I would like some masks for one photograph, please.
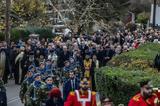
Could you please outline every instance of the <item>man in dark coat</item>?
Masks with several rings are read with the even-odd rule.
[[[99,59],[99,64],[101,68],[103,65],[103,60],[105,52],[104,53],[103,47],[100,47],[100,45],[97,45],[96,50],[96,54],[98,61]]]
[[[3,71],[3,79],[4,83],[7,83],[8,79],[8,76],[10,72],[10,63],[8,62],[10,62],[9,58],[10,60],[9,54],[9,50],[7,46],[6,42],[3,42],[0,47],[0,61],[1,59],[0,65],[0,69],[4,70]]]
[[[58,59],[57,64],[59,68],[60,68],[64,67],[64,63],[67,59],[68,61],[71,54],[68,50],[67,46],[63,46],[63,50],[62,51],[58,53]]]
[[[112,59],[111,58],[115,55],[115,51],[113,49],[112,50],[110,46],[106,46],[105,49],[104,53],[105,51],[104,56],[104,61],[103,66],[105,66],[108,61]]]
[[[10,78],[14,77],[13,76],[12,73],[13,75],[16,70],[14,69],[16,68],[15,65],[15,59],[18,54],[16,46],[12,46],[12,48],[10,52],[10,61],[11,69],[11,73]]]
[[[15,71],[14,75],[15,73],[15,84],[21,84],[23,80],[26,73],[25,71],[26,63],[26,56],[24,50],[26,49],[23,47],[19,48],[21,49],[21,51],[17,56],[15,60],[15,68],[16,66]]]
[[[70,78],[64,83],[63,92],[63,96],[65,101],[68,95],[71,91],[78,90],[79,88],[79,86],[80,80],[76,78],[75,73],[72,71],[69,72],[69,76]]]

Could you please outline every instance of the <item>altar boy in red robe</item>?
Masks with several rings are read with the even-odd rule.
[[[150,80],[145,80],[147,81],[142,81],[140,84],[141,87],[140,92],[141,93],[139,93],[134,96],[133,97],[129,102],[128,106],[160,106],[160,93],[158,89],[156,90],[155,88],[154,90]]]
[[[80,83],[80,89],[78,90],[73,91],[75,92],[70,92],[70,93],[65,103],[64,102],[64,106],[96,106],[96,93],[90,90],[90,83],[88,79],[87,78],[83,78]]]

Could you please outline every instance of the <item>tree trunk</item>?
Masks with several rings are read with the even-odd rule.
[[[10,10],[11,0],[6,0],[6,7],[5,16],[6,14],[5,21],[5,28],[6,26],[5,31],[5,39],[9,45],[10,41]]]

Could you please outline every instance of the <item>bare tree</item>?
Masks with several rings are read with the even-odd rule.
[[[103,20],[103,22],[108,19],[107,18],[111,17],[108,15],[114,14],[114,11],[111,5],[110,4],[109,0],[104,0],[101,2],[100,2],[97,0],[60,0],[63,2],[56,2],[56,0],[49,0],[50,2],[50,4],[53,8],[53,10],[67,26],[73,29],[77,29],[78,30],[84,27],[85,30],[87,26],[88,27],[90,27],[91,24],[100,23],[97,21]],[[71,21],[69,23],[65,20],[66,16],[66,14]]]

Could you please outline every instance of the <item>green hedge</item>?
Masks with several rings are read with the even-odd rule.
[[[21,39],[25,40],[29,37],[27,36],[31,33],[27,30],[22,28],[14,28],[16,29],[12,29],[11,32],[11,40],[15,41],[19,39],[19,38],[23,38]]]
[[[141,44],[140,48],[139,48],[135,50],[123,53],[121,55],[113,57],[111,61],[108,62],[108,66],[114,66],[118,67],[116,66],[123,68],[128,68],[126,69],[130,70],[136,69],[145,70],[147,69],[152,67],[150,66],[152,66],[154,61],[153,61],[155,57],[159,52],[160,54],[160,44],[156,43],[147,43],[142,45]]]
[[[123,53],[118,56],[113,57],[112,60],[110,60],[106,67],[103,67],[97,70],[96,70],[95,74],[96,86],[98,92],[100,92],[101,97],[110,97],[116,105],[120,104],[121,103],[125,104],[125,106],[127,106],[129,99],[137,93],[140,89],[138,82],[142,81],[143,80],[150,79],[152,80],[155,87],[160,87],[160,78],[159,80],[160,73],[155,69],[151,67],[153,63],[154,59],[158,52],[159,54],[160,52],[160,44],[152,43],[147,43],[143,45],[141,45],[138,49],[124,53]]]
[[[0,32],[0,41],[5,40],[5,36],[3,32]]]
[[[11,31],[11,39],[12,41],[16,41],[20,38],[21,38],[25,40],[29,37],[29,34],[36,33],[34,34],[39,34],[40,36],[40,38],[52,38],[53,36],[52,32],[52,28],[46,28],[32,27],[28,27],[24,28],[13,28]],[[1,32],[0,33],[0,39],[3,39],[4,41],[5,35],[5,34]]]
[[[129,99],[137,93],[138,93],[140,89],[139,84],[140,81],[148,79],[152,79],[154,86],[159,87],[160,87],[160,81],[159,76],[160,74],[152,71],[147,72],[145,71],[134,71],[136,70],[130,71],[132,70],[128,71],[124,70],[124,69],[112,67],[104,67],[96,71],[95,75],[97,90],[98,91],[100,92],[101,97],[109,97],[112,99],[116,106],[121,103],[126,105],[127,106]]]
[[[25,29],[31,33],[35,33],[40,35],[40,38],[49,38],[53,37],[52,30],[52,28],[47,28],[49,27],[44,28],[32,27],[28,27]]]
[[[148,20],[150,16],[150,13],[142,12],[143,13],[139,13],[137,16],[136,22],[144,24],[147,24]]]

